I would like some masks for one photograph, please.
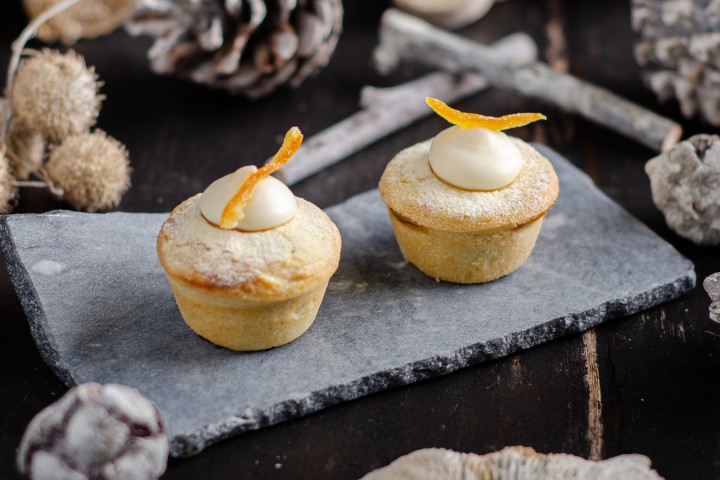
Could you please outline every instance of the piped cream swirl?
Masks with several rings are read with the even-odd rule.
[[[273,177],[267,177],[259,181],[253,192],[252,196],[244,211],[244,217],[238,221],[233,228],[244,231],[259,231],[274,228],[291,220],[297,212],[297,203],[295,197],[288,187],[280,181]],[[203,193],[200,199],[200,210],[205,219],[217,226],[220,222],[225,207],[248,177],[258,169],[254,166],[246,166],[213,182]]]
[[[522,167],[523,161],[521,152],[504,133],[483,128],[468,128],[453,126],[439,133],[433,140],[430,147],[429,159],[433,172],[446,183],[462,189],[478,191],[496,190],[511,184],[517,177]]]

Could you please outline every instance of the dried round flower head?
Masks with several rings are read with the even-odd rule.
[[[32,54],[21,62],[10,91],[10,100],[14,115],[24,124],[33,126],[51,141],[59,142],[67,136],[86,131],[95,123],[103,96],[98,95],[99,82],[93,69],[87,67],[83,58],[71,50],[64,54],[57,51],[46,49],[41,52]]]
[[[130,171],[128,155],[124,146],[101,130],[97,130],[91,133],[84,133],[69,137],[60,145],[52,149],[45,170],[52,187],[61,191],[58,197],[68,202],[75,208],[91,212],[116,206],[130,185]]]
[[[13,204],[16,194],[16,190],[13,185],[13,178],[10,171],[10,167],[7,158],[0,149],[0,214],[8,213],[12,210]]]
[[[23,180],[28,178],[30,174],[38,171],[42,165],[45,152],[46,142],[42,135],[37,131],[26,127],[14,117],[11,121],[5,138],[6,144],[6,155],[9,161],[12,173],[15,178]]]
[[[72,389],[59,400],[39,413],[29,424],[21,442],[17,457],[18,470],[33,480],[48,479],[88,480],[95,479],[158,479],[166,469],[169,443],[160,413],[153,403],[133,388],[117,384],[107,384],[85,383]]]
[[[108,33],[123,24],[133,12],[137,0],[83,0],[44,23],[38,30],[37,37],[46,42],[61,41],[66,44],[71,44],[82,38],[94,38]],[[23,0],[24,7],[29,17],[33,19],[61,0]]]

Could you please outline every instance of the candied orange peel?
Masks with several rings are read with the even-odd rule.
[[[523,126],[539,120],[546,120],[546,116],[539,113],[521,113],[511,114],[500,117],[485,116],[477,114],[463,112],[450,107],[442,101],[430,97],[426,97],[426,102],[433,110],[437,114],[452,124],[467,128],[477,128],[479,127],[497,131]]]
[[[298,127],[292,127],[286,134],[282,145],[271,161],[266,164],[250,175],[246,179],[235,194],[226,205],[222,214],[219,226],[224,229],[232,229],[238,221],[244,219],[244,211],[248,204],[256,187],[261,180],[278,170],[288,162],[297,151],[302,143],[304,137]]]

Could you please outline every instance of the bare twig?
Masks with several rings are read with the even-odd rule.
[[[360,104],[364,109],[309,138],[291,161],[280,172],[280,177],[290,186],[346,158],[352,154],[390,134],[403,128],[432,113],[423,100],[428,96],[440,97],[448,101],[456,101],[480,92],[488,86],[487,80],[474,74],[455,75],[443,72],[436,72],[398,86],[387,88],[365,87],[362,92]],[[505,58],[513,58],[520,62],[529,62],[536,58],[537,52],[535,44],[526,34],[514,34],[503,39],[488,48]]]
[[[437,28],[419,19],[390,8],[383,16],[380,34],[380,44],[375,53],[375,61],[381,71],[390,72],[403,60],[413,61],[452,72],[473,72],[483,75],[492,85],[513,90],[530,97],[543,100],[613,129],[657,151],[664,151],[673,146],[680,139],[682,132],[680,125],[608,91],[572,76],[554,70],[547,65],[537,61],[518,64],[511,59],[500,56],[491,48]]]

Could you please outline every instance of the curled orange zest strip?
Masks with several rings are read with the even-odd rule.
[[[303,140],[303,135],[298,127],[292,127],[286,134],[282,145],[271,161],[266,164],[250,175],[246,179],[235,194],[226,205],[223,211],[220,222],[220,227],[224,229],[233,229],[236,223],[244,217],[244,211],[251,198],[255,188],[260,181],[269,175],[278,170],[289,161],[299,148]]]
[[[466,128],[475,128],[480,127],[492,130],[497,131],[523,126],[539,120],[546,120],[546,116],[538,113],[520,113],[507,115],[500,117],[493,117],[459,111],[450,107],[442,101],[430,97],[426,97],[427,104],[440,116],[449,122],[455,125]]]

